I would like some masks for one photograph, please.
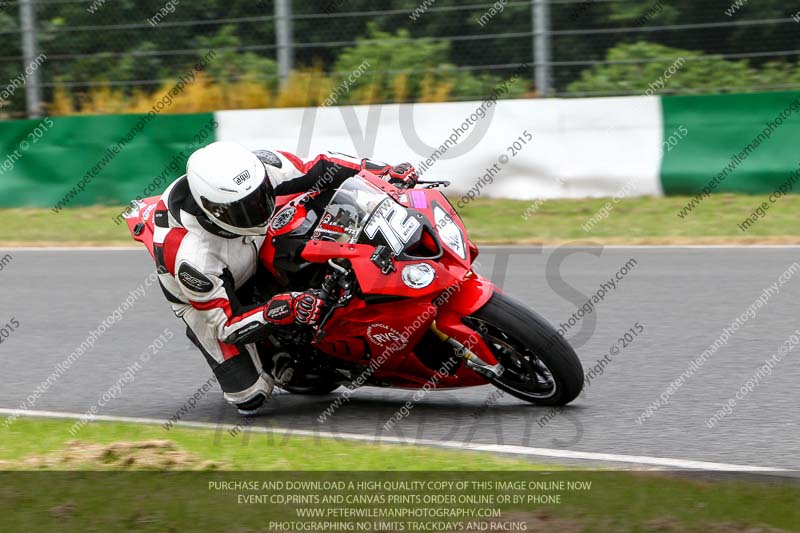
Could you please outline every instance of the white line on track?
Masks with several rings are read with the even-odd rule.
[[[247,430],[262,433],[339,439],[353,441],[394,444],[417,445],[469,451],[486,452],[524,456],[586,461],[622,463],[647,467],[736,472],[753,472],[770,473],[791,472],[792,470],[768,467],[642,456],[564,450],[493,444],[478,444],[447,441],[419,440],[385,436],[375,436],[286,429],[276,429],[250,426]],[[607,245],[608,249],[798,249],[800,245],[644,245],[639,246]],[[119,252],[144,251],[142,246],[124,247],[0,247],[0,251],[51,252],[55,251],[76,252]],[[80,420],[83,414],[43,411],[26,411],[0,408],[0,415]],[[98,415],[90,418],[94,421],[121,422],[160,425],[166,420]],[[229,430],[237,426],[195,422],[178,422],[175,426],[192,428]],[[485,250],[493,250],[513,248],[536,248],[536,245],[494,245],[480,247]],[[574,245],[578,248],[590,247],[593,245]],[[551,244],[541,248],[557,248]]]
[[[356,434],[313,431],[249,426],[246,431],[285,436],[296,436],[335,439],[380,444],[392,444],[415,445],[466,451],[485,452],[533,457],[543,457],[570,460],[621,463],[646,467],[725,472],[772,473],[788,473],[794,470],[769,467],[643,456],[575,451],[494,444],[477,444],[452,441],[442,441]],[[0,408],[0,415],[19,417],[79,420],[86,418],[84,414],[49,411],[30,411]],[[163,425],[167,420],[131,417],[96,415],[91,417],[90,421],[134,423],[152,425]],[[179,427],[218,430],[229,430],[238,426],[227,424],[220,424],[182,421],[172,425]]]

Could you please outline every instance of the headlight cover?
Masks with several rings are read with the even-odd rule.
[[[434,281],[436,274],[434,268],[425,263],[424,263],[406,265],[402,271],[402,279],[405,285],[411,288],[420,289],[427,287]]]
[[[433,210],[436,227],[439,234],[444,244],[461,258],[466,260],[466,249],[463,236],[459,227],[445,211],[440,206],[436,205]]]

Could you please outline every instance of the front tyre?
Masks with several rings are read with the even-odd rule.
[[[542,317],[526,306],[504,294],[496,292],[484,306],[464,321],[480,335],[504,370],[502,375],[491,380],[495,386],[517,398],[539,405],[556,406],[568,404],[579,395],[583,387],[583,369],[580,361],[569,343]]]

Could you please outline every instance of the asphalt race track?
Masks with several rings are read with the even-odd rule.
[[[478,269],[556,324],[564,322],[627,263],[628,272],[594,309],[567,331],[588,372],[599,358],[619,349],[581,397],[558,414],[505,396],[498,400],[493,387],[432,392],[413,406],[408,417],[386,432],[381,427],[415,393],[361,388],[322,425],[316,420],[337,396],[309,397],[278,394],[269,414],[252,425],[369,435],[389,435],[415,439],[460,441],[800,469],[800,400],[796,389],[800,378],[800,347],[793,350],[765,376],[710,430],[705,424],[736,392],[800,325],[800,268],[748,318],[745,310],[800,257],[800,248],[485,248]],[[154,269],[146,251],[142,250],[6,250],[13,258],[0,272],[0,328],[13,318],[20,326],[0,344],[3,371],[0,380],[0,408],[14,409],[111,314]],[[103,415],[168,419],[210,378],[210,369],[184,336],[182,323],[175,319],[157,286],[153,287],[35,401],[34,410],[84,413],[116,383],[122,384],[117,397],[96,412]],[[742,325],[669,398],[669,403],[639,424],[636,420],[742,312]],[[193,421],[238,423],[235,412],[226,406],[216,385],[183,419]],[[131,383],[120,382],[120,376],[167,327],[176,336],[137,372]],[[645,329],[624,349],[618,340],[638,322]],[[226,431],[219,438],[233,438]]]

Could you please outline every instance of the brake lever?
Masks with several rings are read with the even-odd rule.
[[[451,184],[451,182],[446,180],[422,181],[420,180],[415,183],[418,184],[425,185],[424,189],[429,189],[441,187],[449,187]]]
[[[345,307],[352,298],[352,294],[348,291],[339,298],[335,304],[331,305],[321,320],[312,328],[314,333],[313,335],[312,342],[318,342],[325,338],[326,332],[324,331],[324,327],[336,310]]]
[[[346,306],[352,298],[352,284],[346,280],[349,271],[329,259],[328,263],[336,273],[326,277],[321,290],[323,299],[327,305],[335,288],[341,288],[343,292],[342,296],[337,298],[335,303],[330,306],[323,317],[317,324],[313,326],[314,335],[312,341],[317,342],[324,338],[324,326],[332,316],[334,312],[338,309]]]
[[[312,342],[316,343],[325,338],[326,332],[324,331],[324,327],[335,311],[340,308],[345,306],[347,304],[342,304],[341,302],[337,302],[337,303],[331,306],[321,320],[312,328],[313,332]]]

